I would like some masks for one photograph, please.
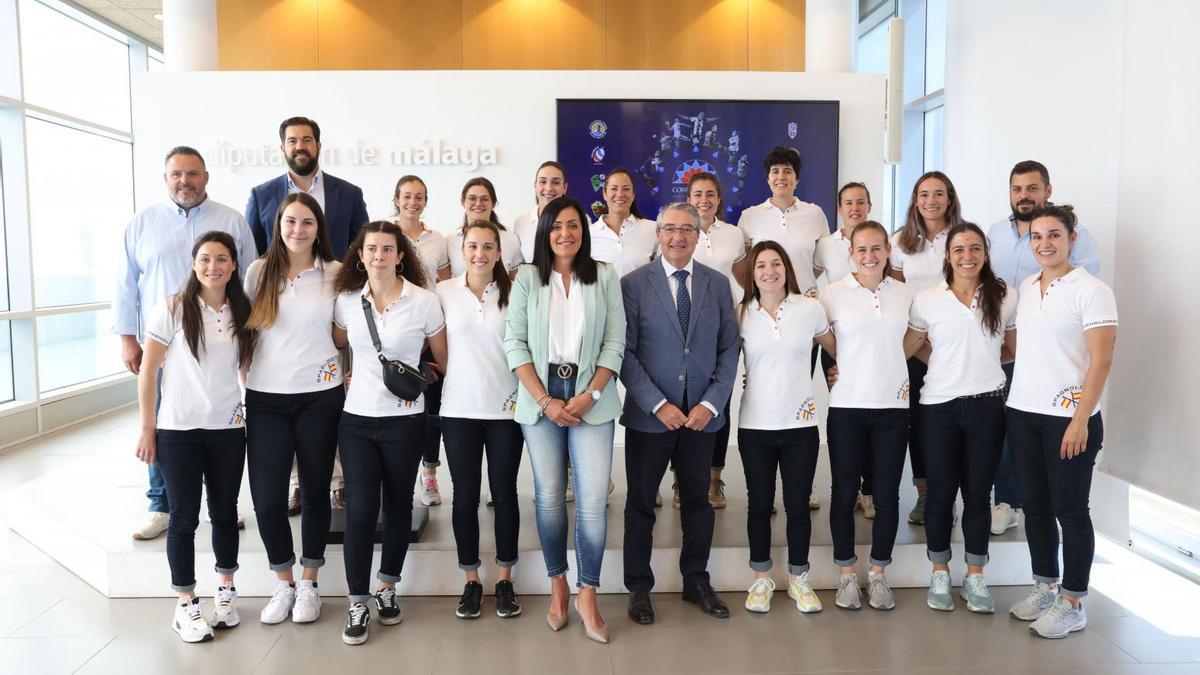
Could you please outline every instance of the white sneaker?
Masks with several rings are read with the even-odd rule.
[[[440,505],[442,502],[437,479],[435,475],[428,475],[423,473],[421,478],[422,486],[421,502],[427,506]]]
[[[808,571],[789,580],[788,596],[794,600],[798,611],[802,613],[816,613],[822,611],[822,604],[811,586]]]
[[[749,611],[761,613],[765,613],[769,611],[772,596],[776,586],[771,578],[767,577],[765,578],[756,578],[753,584],[750,588],[745,603],[745,608]]]
[[[152,540],[158,537],[168,528],[169,522],[169,514],[164,512],[149,512],[147,518],[143,524],[132,533],[133,539],[141,541]]]
[[[235,586],[219,586],[214,597],[214,604],[213,627],[220,629],[228,629],[237,626],[240,622],[240,618],[236,608],[237,595]]]
[[[1047,583],[1038,581],[1026,597],[1010,608],[1010,614],[1015,618],[1026,621],[1033,621],[1039,618],[1054,604],[1058,594],[1057,587],[1051,588]]]
[[[295,600],[292,610],[292,622],[297,623],[310,623],[319,619],[321,610],[321,600],[314,581],[302,580],[297,583],[295,590]]]
[[[1001,535],[1009,529],[1015,528],[1018,524],[1019,514],[1019,510],[1013,509],[1009,504],[1001,502],[992,509],[991,516],[991,526],[990,530],[992,535]]]
[[[291,611],[296,600],[296,588],[287,582],[278,580],[271,597],[260,613],[260,622],[272,625],[282,623]]]
[[[1084,629],[1087,624],[1086,614],[1082,604],[1075,609],[1067,598],[1059,596],[1053,604],[1036,620],[1029,627],[1030,631],[1044,638],[1051,639],[1058,639],[1067,637],[1071,633]]]
[[[857,610],[861,608],[861,594],[856,574],[852,573],[848,576],[840,576],[835,601],[836,606],[846,609]]]
[[[895,608],[895,597],[888,583],[885,575],[880,573],[869,572],[868,589],[869,598],[867,603],[873,608],[879,610],[890,610]]]
[[[177,603],[175,608],[172,627],[184,642],[193,643],[211,641],[214,637],[212,628],[202,613],[199,598],[194,598],[189,602]]]

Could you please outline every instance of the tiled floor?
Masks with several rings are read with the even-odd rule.
[[[1067,640],[1047,641],[1030,637],[1024,625],[1002,614],[936,613],[924,608],[923,589],[900,589],[896,611],[838,611],[829,592],[820,592],[827,611],[817,615],[798,615],[783,592],[777,593],[773,612],[756,616],[741,610],[742,594],[723,594],[735,612],[726,622],[705,617],[674,595],[655,595],[659,621],[651,627],[636,626],[624,616],[624,595],[601,596],[601,608],[610,623],[612,644],[601,646],[584,638],[577,615],[561,634],[551,633],[545,626],[546,597],[526,594],[524,616],[504,621],[497,619],[487,598],[483,618],[466,622],[453,617],[454,598],[404,598],[405,622],[392,628],[375,624],[371,642],[361,647],[345,647],[338,638],[345,611],[339,600],[326,597],[323,617],[314,625],[263,626],[256,620],[265,598],[242,599],[243,625],[204,645],[185,645],[168,629],[172,601],[160,599],[108,600],[6,527],[6,508],[0,499],[0,673],[315,673],[388,672],[411,673],[764,673],[831,672],[886,673],[1100,673],[1138,675],[1200,673],[1200,627],[1188,610],[1200,605],[1200,588],[1148,563],[1109,541],[1100,540],[1089,600],[1089,628]],[[90,423],[88,427],[0,453],[0,491],[94,452],[85,439],[111,430],[122,422],[119,415]],[[994,588],[998,604],[1004,608],[1026,592],[1021,587]]]

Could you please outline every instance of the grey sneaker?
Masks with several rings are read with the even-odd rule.
[[[966,601],[968,610],[972,612],[983,613],[995,613],[995,603],[989,591],[982,573],[965,576],[960,593],[962,599]]]
[[[850,576],[843,576],[839,577],[837,592],[835,598],[835,604],[843,609],[856,610],[861,609],[861,595],[856,573],[851,573]]]
[[[892,610],[895,606],[895,596],[887,582],[886,576],[882,573],[868,572],[868,604],[873,608],[879,610]]]
[[[908,515],[907,519],[908,523],[918,525],[923,525],[925,521],[925,511],[927,500],[927,495],[923,492],[919,492],[917,501],[913,508]]]
[[[1024,599],[1013,605],[1010,609],[1010,615],[1017,619],[1025,621],[1033,621],[1039,618],[1053,604],[1057,597],[1057,588],[1052,588],[1044,582],[1039,581]]]
[[[1046,612],[1029,626],[1030,631],[1044,638],[1051,639],[1059,639],[1067,637],[1071,633],[1084,629],[1087,624],[1086,614],[1082,604],[1077,609],[1073,607],[1069,600],[1064,597],[1059,596]]]
[[[932,575],[927,596],[927,606],[932,609],[940,611],[952,611],[956,608],[951,589],[951,579],[949,571],[935,570]]]

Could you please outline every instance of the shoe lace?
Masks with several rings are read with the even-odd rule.
[[[231,603],[236,596],[234,588],[222,586],[223,587],[218,587],[216,597],[216,604],[221,605],[227,605]]]
[[[425,482],[425,490],[428,492],[439,492],[439,487],[438,482],[436,477],[430,476],[426,476],[424,480]]]
[[[391,608],[395,606],[395,591],[391,588],[385,588],[377,593],[376,597],[381,607]]]
[[[771,581],[767,578],[757,578],[749,591],[751,594],[760,595],[765,595],[771,591]]]
[[[870,578],[869,583],[869,592],[873,595],[878,594],[886,594],[890,593],[890,588],[885,577],[881,574]]]
[[[360,626],[365,625],[366,617],[368,614],[368,610],[365,604],[359,603],[354,603],[349,610],[351,626]]]
[[[1027,597],[1027,601],[1033,605],[1039,607],[1045,606],[1048,600],[1051,600],[1056,594],[1050,589],[1039,584],[1032,589]]]
[[[185,610],[190,620],[194,621],[203,619],[202,611],[200,603],[196,602],[188,602],[185,606]]]
[[[976,575],[972,575],[965,578],[963,584],[968,594],[979,596],[988,595],[988,589],[985,581],[982,576]]]
[[[295,592],[297,597],[303,596],[306,597],[318,597],[316,590],[313,586],[307,585],[297,585]]]
[[[949,574],[934,574],[932,581],[932,588],[935,593],[949,593],[951,582]],[[967,585],[966,581],[963,585]]]
[[[852,586],[857,588],[857,581],[855,577],[851,576],[850,577],[844,576],[839,577],[838,592],[841,593],[847,591]]]
[[[1057,622],[1066,618],[1074,609],[1068,600],[1060,598],[1049,607],[1046,613],[1047,621]]]
[[[721,497],[725,497],[725,482],[721,479],[716,479],[714,494]]]

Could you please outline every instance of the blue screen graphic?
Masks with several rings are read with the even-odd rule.
[[[822,208],[831,226],[836,227],[836,207],[839,103],[835,101],[738,101],[558,99],[557,104],[557,158],[566,168],[570,192],[597,218],[604,213],[603,182],[608,170],[623,166],[633,174],[638,209],[644,217],[653,219],[661,207],[673,201],[686,201],[686,183],[692,172],[709,171],[721,179],[725,212],[720,219],[736,224],[744,208],[763,202],[771,196],[762,162],[768,151],[777,145],[799,149],[802,159],[797,196]]]

